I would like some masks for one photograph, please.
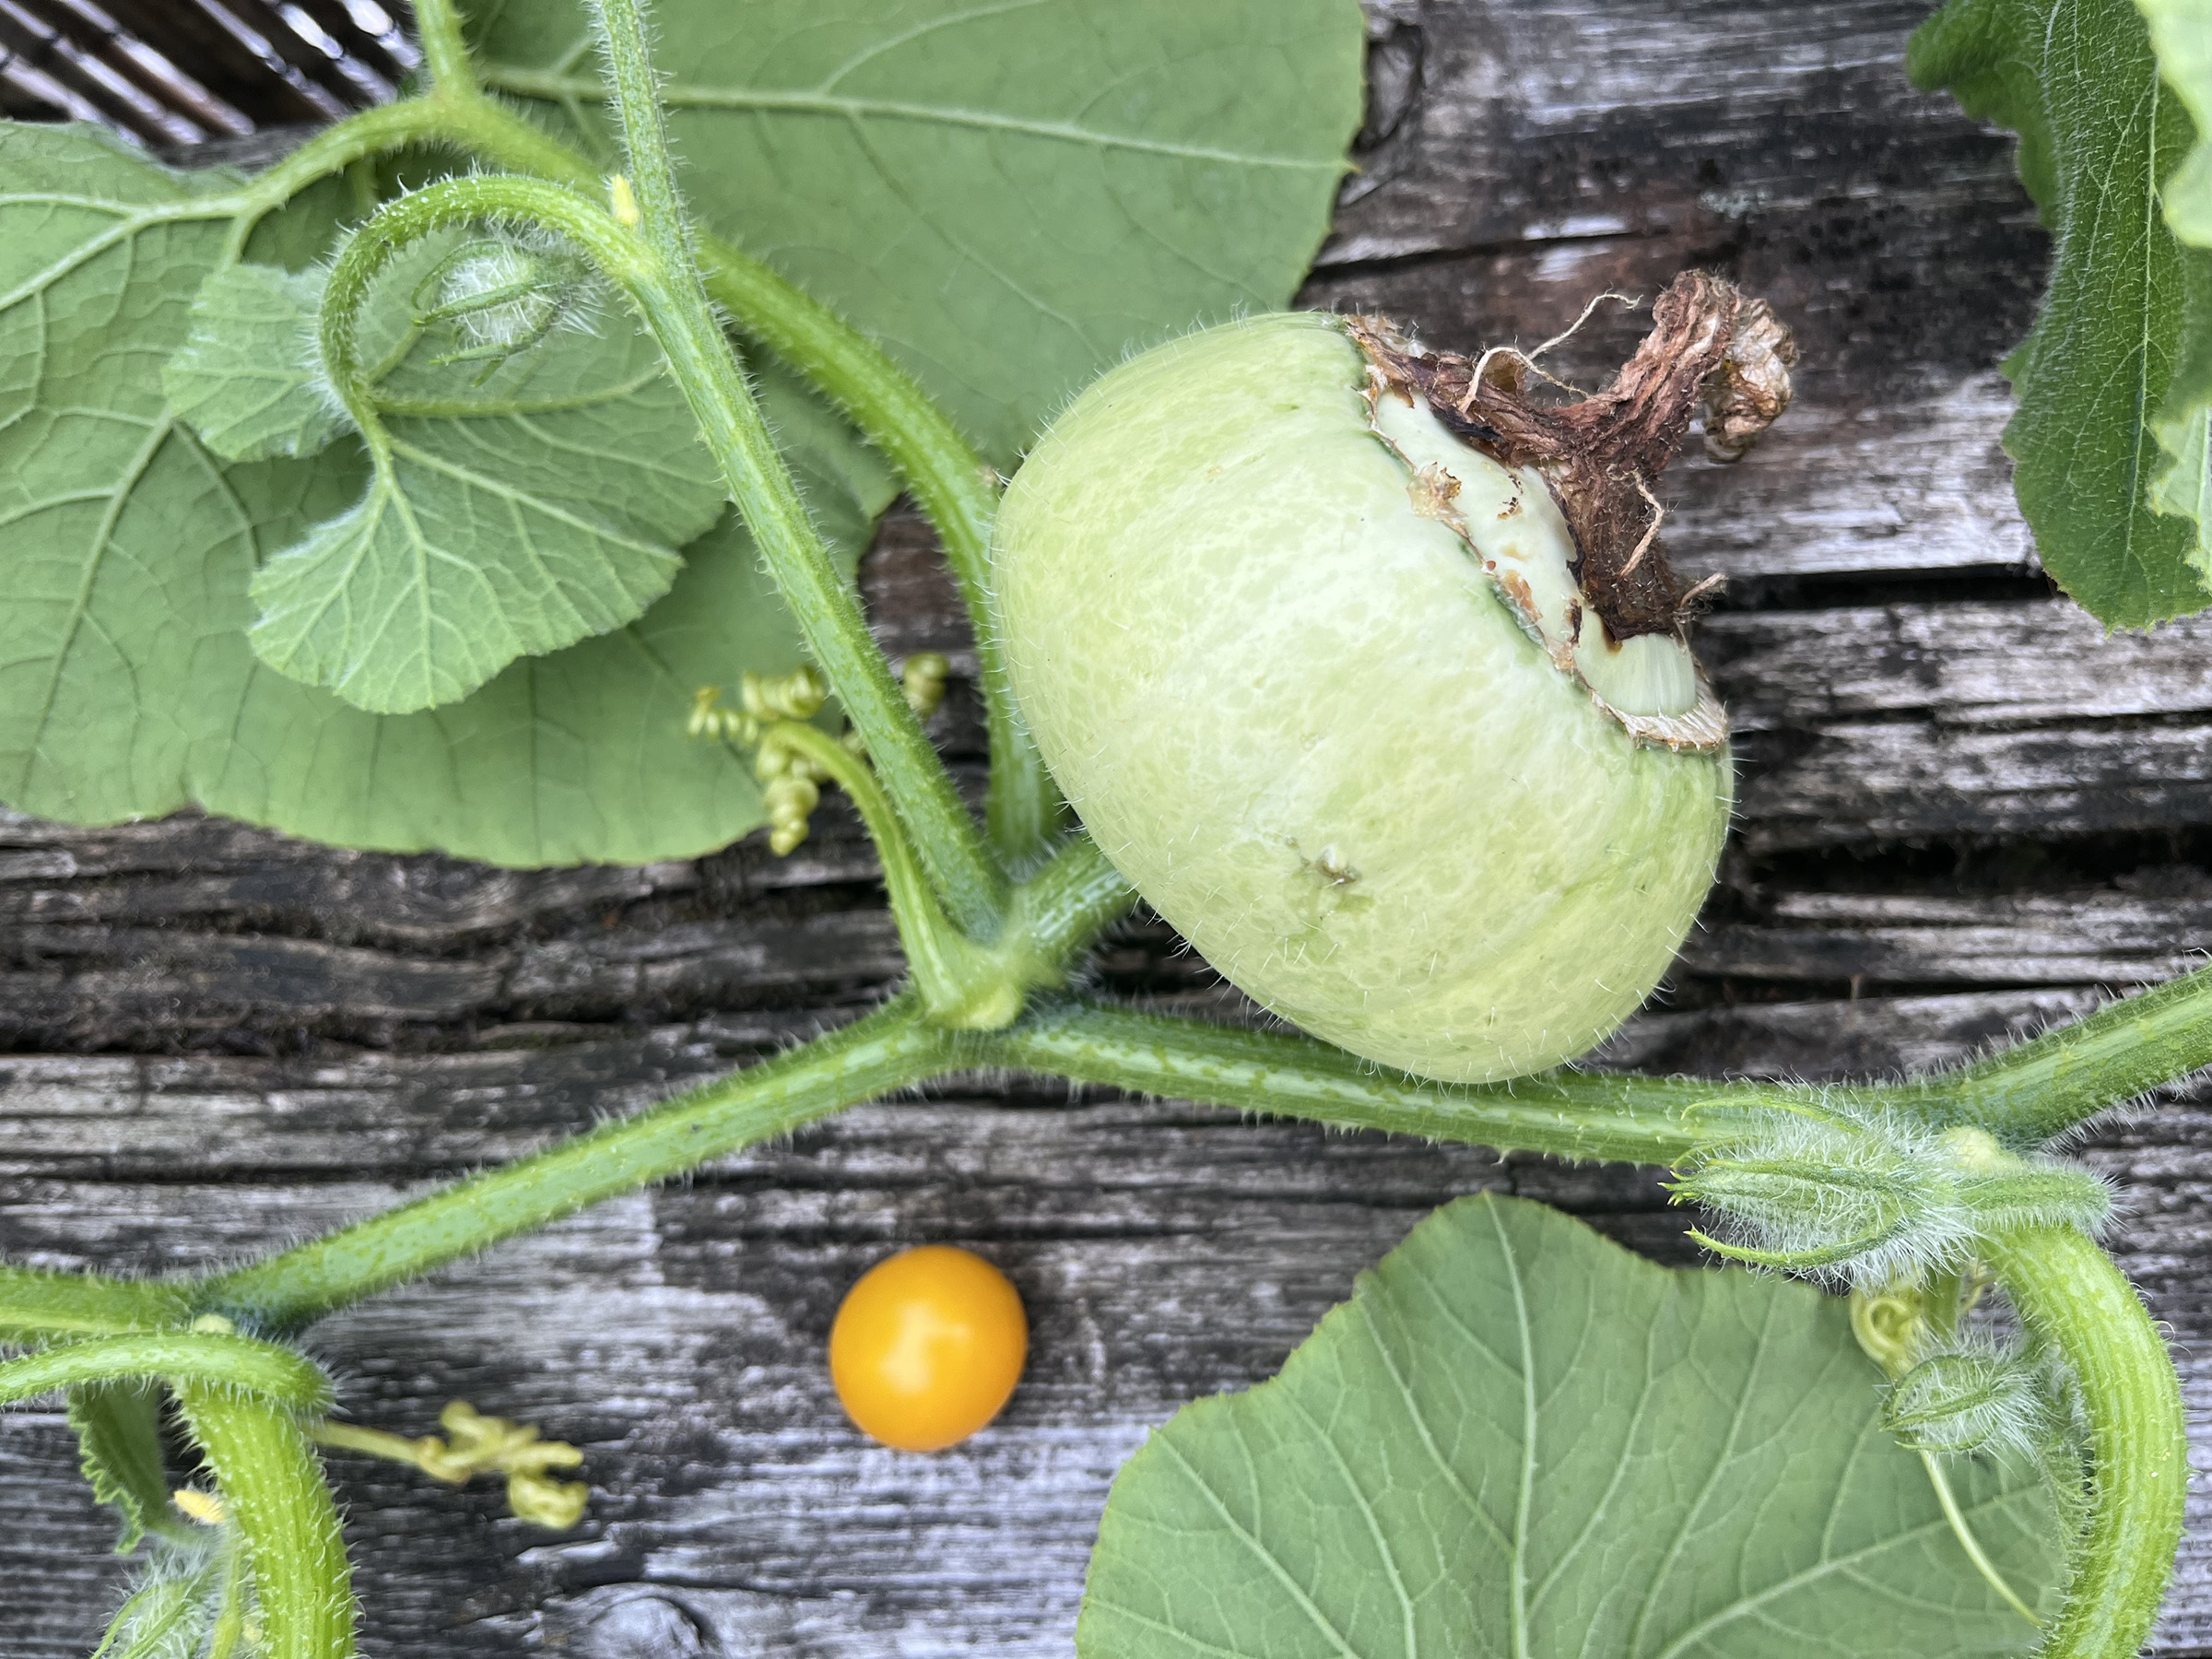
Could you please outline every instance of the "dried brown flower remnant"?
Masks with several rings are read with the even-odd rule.
[[[1381,375],[1393,387],[1423,399],[1449,431],[1508,466],[1535,465],[1542,472],[1575,540],[1575,580],[1616,641],[1652,633],[1679,634],[1712,582],[1687,588],[1674,575],[1656,534],[1662,514],[1651,484],[1672,460],[1700,406],[1705,412],[1709,452],[1717,459],[1737,459],[1788,405],[1796,351],[1791,335],[1764,301],[1747,299],[1724,277],[1695,272],[1682,274],[1653,304],[1653,328],[1608,387],[1594,395],[1551,408],[1533,404],[1500,356],[1474,385],[1478,360],[1453,354],[1428,354],[1382,318],[1352,318],[1347,326]]]
[[[1741,458],[1789,406],[1793,392],[1790,371],[1799,360],[1794,336],[1763,300],[1749,300],[1742,304],[1734,335],[1721,366],[1704,383],[1704,445],[1710,459],[1730,464]]]

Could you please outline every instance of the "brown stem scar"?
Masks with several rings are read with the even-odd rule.
[[[1665,514],[1651,485],[1677,452],[1693,418],[1702,414],[1707,453],[1719,461],[1738,459],[1788,406],[1797,352],[1790,333],[1763,300],[1747,298],[1724,277],[1690,271],[1680,275],[1653,304],[1653,327],[1608,387],[1594,394],[1548,408],[1529,401],[1519,376],[1489,373],[1494,358],[1526,360],[1510,348],[1491,347],[1477,359],[1425,352],[1382,318],[1351,317],[1346,324],[1385,384],[1426,403],[1450,432],[1509,467],[1533,465],[1544,476],[1574,539],[1574,579],[1616,642],[1651,632],[1680,636],[1699,600],[1722,584],[1710,579],[1687,588],[1672,572],[1657,533]]]

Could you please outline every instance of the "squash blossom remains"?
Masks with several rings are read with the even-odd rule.
[[[1794,347],[1767,307],[1717,278],[1690,273],[1653,303],[1653,330],[1605,393],[1545,407],[1525,395],[1518,354],[1429,355],[1379,319],[1288,313],[1227,325],[1161,347],[1108,373],[1076,401],[1038,444],[1006,493],[995,531],[996,606],[1018,700],[1057,780],[1109,859],[1215,967],[1272,1013],[1376,1062],[1448,1081],[1498,1080],[1556,1065],[1598,1043],[1652,992],[1696,916],[1724,841],[1733,794],[1725,718],[1686,640],[1709,582],[1685,588],[1660,550],[1654,479],[1702,406],[1708,451],[1732,460],[1786,406]]]

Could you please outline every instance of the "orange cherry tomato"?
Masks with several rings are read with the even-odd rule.
[[[982,1429],[996,1416],[1014,1391],[1026,1359],[1029,1327],[1018,1292],[998,1268],[971,1253],[948,1245],[911,1248],[879,1262],[855,1283],[840,1308],[830,1339],[830,1371],[841,1404],[856,1427],[894,1449],[924,1452],[948,1447]]]

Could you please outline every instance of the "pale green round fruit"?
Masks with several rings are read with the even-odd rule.
[[[996,611],[1019,704],[1056,779],[1109,859],[1212,965],[1274,1014],[1374,1061],[1444,1080],[1492,1081],[1582,1054],[1613,1030],[1657,984],[1707,892],[1729,818],[1732,777],[1722,716],[1677,630],[1612,642],[1575,584],[1568,525],[1535,465],[1510,468],[1453,437],[1424,400],[1394,388],[1344,320],[1306,313],[1265,317],[1180,339],[1115,369],[1078,398],[1039,443],[1007,492],[995,530]]]

